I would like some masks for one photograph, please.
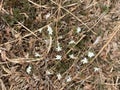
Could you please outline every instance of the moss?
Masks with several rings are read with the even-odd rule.
[[[11,26],[13,26],[16,22],[16,20],[12,17],[14,16],[10,16],[5,14],[4,17],[5,21]]]
[[[109,7],[105,5],[101,5],[101,12],[104,13],[102,12],[108,13],[110,11]]]

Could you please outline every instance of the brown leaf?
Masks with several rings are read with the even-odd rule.
[[[2,80],[1,78],[0,80],[0,86],[2,90],[7,90],[5,85],[3,81]]]
[[[9,51],[10,51],[10,50],[12,47],[13,46],[9,43],[5,45],[6,50]]]
[[[21,37],[21,33],[17,33],[13,36],[15,36],[15,38],[17,38]]]
[[[83,89],[84,90],[93,90],[92,85],[88,84],[86,84]]]
[[[10,35],[11,29],[8,27],[6,29],[6,33],[9,37]]]
[[[1,51],[1,57],[3,61],[6,61],[8,59],[6,55],[6,53],[3,49],[3,51]]]

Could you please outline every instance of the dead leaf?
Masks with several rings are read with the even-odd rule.
[[[87,85],[86,83],[83,89],[84,90],[93,90],[92,85],[91,85],[87,83]]]
[[[9,69],[4,67],[5,66],[2,66],[3,70],[8,74],[12,74],[12,73]]]
[[[6,53],[3,49],[3,51],[1,51],[1,57],[3,61],[6,61],[8,59],[6,55]]]
[[[6,29],[6,33],[9,37],[10,35],[11,29],[8,27],[4,28]]]
[[[21,33],[17,33],[13,36],[15,36],[15,38],[17,38],[21,37]]]
[[[5,45],[6,50],[9,51],[10,51],[10,50],[12,47],[13,46],[9,43]]]
[[[0,86],[2,90],[7,90],[5,86],[5,85],[1,79],[0,80]]]

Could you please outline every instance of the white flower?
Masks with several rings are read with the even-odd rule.
[[[57,77],[59,81],[62,77],[60,73],[58,73],[57,76]]]
[[[75,32],[80,33],[81,32],[81,28],[79,27],[77,27],[77,31]]]
[[[98,72],[100,69],[101,68],[95,67],[94,68],[94,72]]]
[[[46,75],[49,75],[54,74],[48,70],[46,71]]]
[[[48,25],[48,29],[47,30],[49,35],[52,35],[53,33],[53,31],[50,25]]]
[[[86,57],[80,61],[83,63],[84,64],[88,63],[88,59]]]
[[[49,13],[47,13],[45,17],[47,20],[49,18],[51,14]]]
[[[72,59],[76,59],[75,58],[74,54],[72,54],[68,56]]]
[[[62,47],[60,47],[59,42],[56,49],[56,51],[60,52],[58,51],[62,51]]]
[[[39,53],[35,52],[35,57],[40,57],[41,55]]]
[[[62,58],[62,56],[60,55],[56,55],[56,59],[55,57],[56,60],[61,60]]]
[[[93,57],[95,56],[93,52],[88,52],[88,57],[92,58]]]
[[[26,71],[29,75],[31,72],[32,67],[29,65],[26,70]]]
[[[62,51],[62,49],[59,45],[56,49],[58,52],[61,51]]]
[[[71,82],[72,80],[73,79],[69,76],[67,76],[66,81],[67,82]]]
[[[75,44],[75,42],[76,41],[72,40],[68,43],[71,44]]]
[[[42,31],[41,27],[38,31],[39,31],[40,34]]]

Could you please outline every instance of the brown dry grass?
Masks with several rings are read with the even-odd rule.
[[[0,3],[0,64],[0,90],[119,90],[120,88],[120,6],[120,0],[1,0]],[[48,26],[51,26],[53,30],[53,35],[49,35],[47,30]],[[94,52],[95,56],[90,59],[87,55],[89,51]],[[89,59],[88,63],[84,64],[80,61],[85,57]],[[58,52],[56,49],[58,42],[62,48],[62,51]],[[56,55],[61,55],[63,60],[56,60]],[[82,31],[78,34],[76,31],[77,27],[80,27]],[[69,45],[69,42],[72,40],[76,41],[73,45]],[[97,72],[93,69],[98,66],[99,70]],[[50,16],[46,20],[46,15],[50,12]],[[74,53],[74,59],[68,56]],[[57,75],[61,75],[62,78],[58,79]],[[67,81],[69,76],[71,79],[68,83]],[[36,53],[40,54],[40,56],[36,56]],[[99,39],[99,41],[95,41]]]

